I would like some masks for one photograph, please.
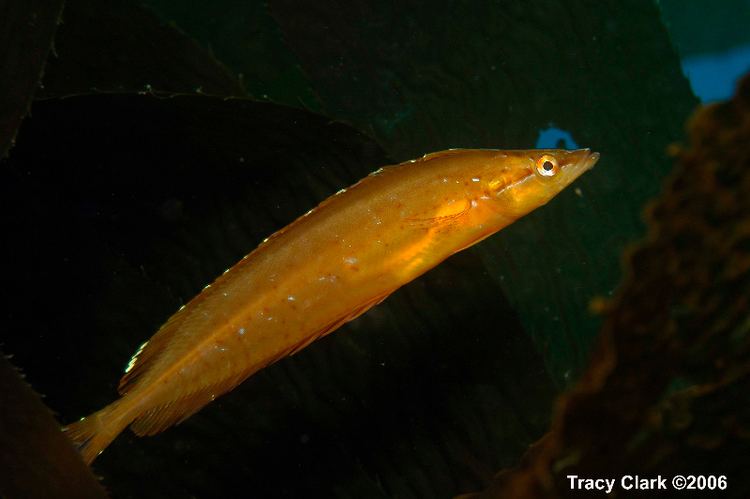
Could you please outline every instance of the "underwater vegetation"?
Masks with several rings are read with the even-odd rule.
[[[699,109],[688,123],[689,145],[672,147],[677,165],[659,196],[647,208],[648,235],[624,255],[625,279],[616,296],[601,307],[605,320],[588,367],[577,384],[559,399],[550,432],[530,449],[520,467],[500,474],[486,492],[466,497],[574,497],[566,476],[612,476],[623,471],[644,476],[705,475],[727,475],[729,496],[742,498],[750,494],[750,482],[743,471],[750,438],[750,414],[746,402],[750,379],[750,75],[745,76],[731,101]]]
[[[125,0],[46,2],[5,0],[0,21],[0,74],[18,76],[0,79],[0,221],[4,267],[0,344],[61,424],[109,404],[128,358],[172,313],[267,236],[331,194],[383,166],[451,147],[532,149],[541,129],[564,128],[577,143],[602,153],[600,164],[544,208],[420,277],[342,330],[261,372],[184,423],[155,438],[138,438],[127,431],[94,463],[93,471],[112,497],[221,497],[240,489],[249,497],[438,498],[482,490],[491,497],[565,492],[560,470],[639,464],[643,470],[726,471],[737,498],[748,493],[738,466],[747,436],[742,402],[745,356],[741,296],[743,227],[732,207],[746,187],[741,151],[709,153],[699,145],[740,136],[740,102],[712,111],[712,123],[681,154],[680,164],[702,173],[674,182],[649,212],[648,225],[661,246],[632,251],[630,273],[601,316],[588,311],[594,297],[610,298],[621,279],[621,254],[644,233],[643,206],[658,194],[672,164],[664,149],[682,137],[684,123],[696,104],[653,1],[591,2],[568,0],[487,3],[479,16],[474,2],[438,2],[427,12],[415,1],[390,10],[362,0],[334,5],[219,1],[185,15],[172,27],[168,0],[150,2],[157,14]],[[44,445],[28,446],[18,423],[43,409],[18,402],[27,386],[2,375],[7,397],[0,424],[4,463],[14,463],[12,483],[0,472],[0,493],[10,497],[37,478],[45,458],[73,471],[78,462],[51,457]],[[48,414],[45,431],[30,426],[28,432],[63,442]],[[657,285],[671,293],[644,299]]]

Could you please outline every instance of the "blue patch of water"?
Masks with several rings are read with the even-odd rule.
[[[682,67],[685,74],[689,79],[694,92],[703,103],[731,98],[738,79],[750,69],[750,45],[741,45],[725,52],[699,55],[687,57],[682,60]]]
[[[550,127],[542,130],[540,130],[535,147],[545,149],[553,149],[557,148],[570,149],[578,149],[579,147],[577,143],[573,140],[571,133],[565,130],[551,126]]]

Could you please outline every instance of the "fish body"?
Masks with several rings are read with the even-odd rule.
[[[153,435],[182,420],[272,362],[296,352],[380,302],[392,292],[438,264],[446,258],[492,234],[545,203],[595,163],[599,155],[586,149],[574,151],[552,150],[505,151],[495,150],[449,150],[381,169],[331,197],[270,237],[173,315],[133,357],[119,386],[121,398],[103,409],[65,428],[88,464],[128,425],[139,435]]]

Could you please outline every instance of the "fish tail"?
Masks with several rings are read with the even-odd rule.
[[[62,428],[62,431],[66,434],[80,454],[85,463],[90,465],[94,460],[124,429],[134,418],[128,416],[127,405],[123,403],[125,399],[121,399],[76,422]]]

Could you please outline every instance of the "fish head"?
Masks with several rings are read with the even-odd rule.
[[[585,172],[592,168],[599,159],[599,154],[588,149],[569,150],[553,149],[536,149],[532,150],[502,151],[488,166],[491,172],[487,177],[489,180],[486,185],[487,195],[498,210],[513,217],[518,218],[545,204]]]

